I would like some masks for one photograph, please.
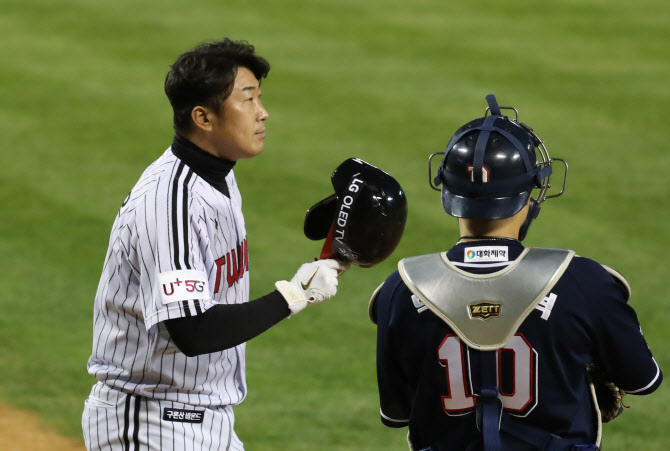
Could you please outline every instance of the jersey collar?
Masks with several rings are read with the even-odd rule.
[[[187,165],[200,177],[225,196],[230,197],[228,188],[225,179],[234,166],[235,162],[217,157],[205,151],[181,135],[176,133],[171,147],[173,153],[182,161]]]

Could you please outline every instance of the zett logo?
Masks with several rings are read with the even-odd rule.
[[[491,317],[499,317],[501,309],[502,303],[484,302],[468,305],[470,318],[473,319],[478,318],[483,320],[487,320]]]

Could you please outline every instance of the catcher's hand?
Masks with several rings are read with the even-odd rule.
[[[625,392],[616,386],[602,368],[596,364],[591,362],[587,364],[587,373],[589,380],[594,387],[596,398],[601,414],[602,422],[607,423],[621,414],[624,408],[630,407],[623,403],[623,399]]]

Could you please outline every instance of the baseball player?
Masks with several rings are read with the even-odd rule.
[[[174,111],[175,138],[171,146],[146,169],[121,206],[112,229],[109,246],[95,300],[92,354],[88,362],[88,372],[98,380],[86,401],[81,423],[87,449],[218,450],[243,450],[243,444],[235,433],[233,406],[242,402],[248,392],[245,380],[245,342],[307,306],[328,299],[336,294],[338,274],[347,266],[332,259],[303,264],[291,280],[277,281],[275,291],[249,302],[249,252],[241,199],[233,168],[238,160],[257,156],[263,149],[268,113],[262,104],[260,82],[271,69],[266,60],[256,54],[253,45],[227,39],[201,45],[179,56],[165,79],[165,91]]]
[[[631,289],[622,274],[566,249],[525,248],[521,243],[547,194],[553,161],[539,137],[517,118],[504,117],[494,97],[488,96],[487,114],[462,126],[450,140],[432,188],[441,185],[442,205],[447,214],[458,218],[461,238],[449,251],[403,259],[395,272],[375,291],[370,304],[370,316],[377,325],[377,367],[382,423],[390,427],[409,427],[408,440],[412,450],[577,450],[596,450],[600,445],[602,417],[598,402],[613,401],[619,414],[621,393],[642,395],[652,393],[662,383],[662,373],[646,343],[630,301]],[[587,366],[607,376],[604,384],[612,399],[595,394],[594,379]],[[534,187],[540,190],[536,199],[530,196]]]

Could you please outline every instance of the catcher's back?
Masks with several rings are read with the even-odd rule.
[[[542,429],[577,443],[594,444],[599,441],[600,418],[586,371],[587,364],[594,361],[622,390],[642,394],[649,393],[659,386],[662,376],[641,333],[634,310],[627,304],[629,292],[624,280],[594,261],[576,256],[571,259],[553,285],[531,309],[516,331],[496,353],[497,383],[505,414],[526,425]],[[482,438],[474,420],[484,352],[468,346],[451,325],[435,313],[409,288],[399,273],[394,273],[384,283],[371,306],[371,313],[378,326],[378,367],[382,420],[386,425],[409,426],[413,445],[425,447],[448,441],[450,447],[437,449],[462,449]],[[478,244],[459,243],[445,255],[450,263],[461,271],[476,275],[492,274],[512,264],[525,250],[518,241],[508,240],[503,243],[508,250],[507,263],[471,262],[466,249],[477,252]],[[501,436],[505,449],[533,449],[532,445],[503,432]],[[483,328],[497,320],[491,313],[488,318],[477,317]]]

